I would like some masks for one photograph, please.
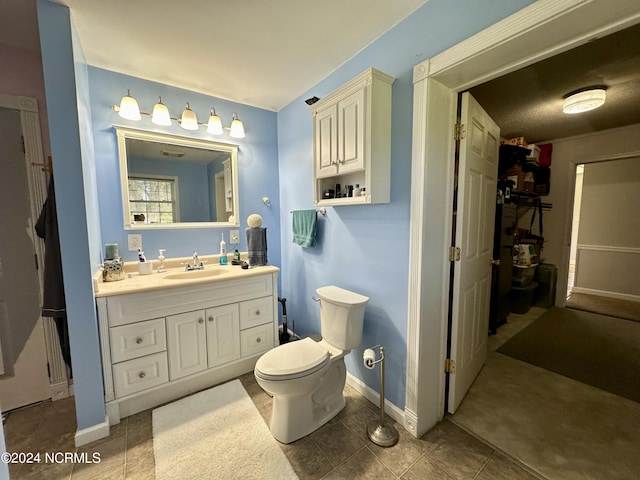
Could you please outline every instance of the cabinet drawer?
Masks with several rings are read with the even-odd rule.
[[[244,357],[259,354],[269,350],[274,347],[274,340],[273,323],[262,325],[244,330],[240,331],[241,341],[241,355]]]
[[[168,367],[166,353],[161,352],[155,354],[131,360],[113,365],[114,389],[116,398],[123,397],[168,382]]]
[[[110,329],[110,343],[112,362],[116,363],[160,352],[166,349],[165,320],[161,318],[128,325],[116,327]]]
[[[240,302],[240,330],[268,323],[273,323],[273,297],[269,296],[246,301]]]

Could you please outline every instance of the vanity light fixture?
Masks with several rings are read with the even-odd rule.
[[[245,133],[244,128],[242,122],[238,118],[237,113],[233,113],[233,118],[230,129],[230,136],[234,138],[245,138]]]
[[[603,105],[606,99],[606,92],[604,88],[589,88],[568,94],[564,99],[563,104],[563,113],[570,114],[574,114],[586,112],[597,108]]]
[[[128,90],[126,95],[122,97],[119,108],[119,115],[123,118],[131,120],[137,121],[141,119],[141,115],[137,101],[130,95],[130,90]]]
[[[210,114],[207,126],[207,132],[213,134],[218,135],[223,133],[223,126],[220,117],[216,115],[215,108],[212,108]]]
[[[161,96],[154,106],[152,113],[140,111],[137,101],[133,98],[128,90],[127,95],[123,96],[119,106],[115,105],[111,107],[119,114],[119,116],[128,120],[137,121],[141,120],[141,115],[151,116],[152,123],[161,126],[172,126],[172,120],[178,121],[180,126],[184,129],[193,131],[198,130],[201,125],[206,126],[208,134],[221,135],[225,130],[230,130],[229,135],[233,138],[245,138],[245,132],[243,123],[239,119],[237,113],[233,114],[231,125],[228,127],[224,126],[220,118],[216,113],[215,108],[211,108],[210,116],[207,124],[199,123],[195,113],[190,107],[188,101],[180,119],[171,116],[167,107],[162,101]]]
[[[152,114],[152,123],[162,126],[172,126],[172,121],[168,109],[165,104],[162,103],[161,97],[159,97],[159,101],[154,106]]]

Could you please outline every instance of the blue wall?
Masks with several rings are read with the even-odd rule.
[[[100,232],[98,221],[92,136],[88,100],[89,95],[86,68],[66,7],[38,0],[38,12],[52,157],[55,177],[55,188],[68,322],[72,356],[76,410],[79,431],[104,422],[105,412],[99,341],[92,280],[93,273],[99,262]]]
[[[156,258],[158,249],[166,249],[166,257],[189,256],[195,250],[202,255],[219,253],[220,232],[224,232],[227,243],[229,238],[228,229],[201,229],[124,231],[122,213],[118,155],[114,124],[163,133],[206,139],[218,142],[239,145],[238,158],[240,222],[240,251],[246,250],[246,239],[244,232],[247,217],[254,212],[261,215],[268,230],[268,259],[271,264],[280,266],[280,238],[278,190],[279,186],[277,148],[277,122],[276,113],[157,83],[97,68],[89,67],[91,103],[98,183],[99,211],[103,243],[119,243],[121,255],[127,260],[137,260],[136,252],[127,252],[127,233],[142,233],[145,252],[148,258]],[[228,126],[234,112],[243,121],[246,133],[245,139],[232,139],[226,132],[220,136],[209,135],[203,126],[196,132],[188,132],[175,123],[170,127],[159,127],[151,123],[147,115],[137,122],[124,120],[110,107],[118,102],[129,89],[143,111],[150,111],[160,95],[174,117],[179,117],[187,101],[197,115],[199,122],[206,122],[211,108],[215,107],[224,124]],[[272,207],[264,206],[262,196],[271,197]]]
[[[125,231],[123,227],[116,139],[112,124],[185,135],[181,127],[155,127],[146,116],[141,122],[126,122],[110,109],[129,88],[143,110],[150,110],[160,94],[175,117],[187,101],[203,122],[213,105],[226,125],[234,112],[244,121],[247,137],[239,141],[240,224],[243,231],[248,214],[260,213],[268,230],[269,262],[282,268],[280,294],[288,298],[288,318],[299,333],[319,332],[319,310],[311,299],[317,287],[333,284],[370,296],[371,300],[366,311],[363,345],[346,358],[349,372],[377,390],[379,373],[362,368],[362,348],[381,342],[387,347],[387,398],[402,409],[405,402],[409,214],[410,198],[412,106],[412,67],[533,2],[529,0],[493,0],[487,3],[470,0],[432,0],[286,107],[276,113],[84,65],[80,50],[73,51],[68,8],[45,0],[37,0],[54,166],[56,173],[63,262],[69,314],[79,429],[104,421],[104,409],[96,319],[90,277],[98,266],[102,244],[118,242],[126,260],[135,260],[135,254],[126,251],[127,233],[142,233],[144,248],[152,259],[159,248],[165,248],[169,257],[190,255],[194,249],[202,254],[217,253],[220,230],[208,229],[146,231]],[[322,97],[371,66],[397,78],[393,86],[391,204],[329,208],[319,227],[320,245],[315,249],[303,249],[291,243],[291,209],[313,207],[312,115],[303,100],[314,95]],[[261,203],[264,195],[271,199],[271,208]],[[247,250],[243,233],[240,249]],[[197,135],[208,138],[202,129]],[[231,143],[225,134],[221,140]]]
[[[319,308],[311,299],[317,287],[331,284],[352,290],[371,297],[365,315],[363,344],[346,358],[348,371],[374,389],[379,390],[379,372],[365,369],[362,365],[362,350],[370,345],[383,344],[386,348],[386,375],[385,396],[398,407],[404,408],[406,385],[406,355],[408,262],[413,89],[412,80],[414,66],[529,4],[530,0],[498,0],[489,2],[431,0],[413,14],[278,113],[278,149],[281,185],[287,185],[280,192],[282,231],[282,290],[288,301],[288,322],[295,321],[297,333],[318,332],[320,327]],[[303,249],[293,244],[289,211],[298,208],[310,208],[313,204],[312,114],[303,100],[314,95],[321,98],[369,67],[374,67],[396,78],[393,87],[391,157],[391,203],[384,205],[328,207],[326,217],[319,219],[320,246],[316,249]]]

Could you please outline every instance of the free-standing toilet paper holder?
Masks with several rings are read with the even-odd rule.
[[[384,406],[385,397],[384,396],[384,346],[378,345],[367,349],[363,353],[364,366],[369,369],[373,369],[376,364],[380,363],[380,420],[373,420],[367,424],[367,435],[372,442],[383,447],[390,447],[396,444],[399,438],[399,434],[393,425],[385,421]],[[380,354],[380,358],[376,360],[374,349],[379,348]]]

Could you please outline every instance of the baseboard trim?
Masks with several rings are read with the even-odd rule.
[[[640,303],[640,296],[600,290],[580,287],[574,287],[571,289],[571,293],[577,293],[593,295],[616,299],[632,301]]]
[[[347,384],[374,404],[374,405],[379,406],[380,402],[380,397],[379,393],[369,387],[359,379],[347,372]],[[385,414],[387,414],[397,422],[404,427],[405,423],[405,412],[389,401],[385,398],[384,406],[385,410]]]
[[[109,436],[110,431],[109,424],[109,420],[106,415],[104,422],[100,423],[84,429],[80,429],[76,431],[75,438],[75,443],[76,447],[79,447],[100,439]]]

